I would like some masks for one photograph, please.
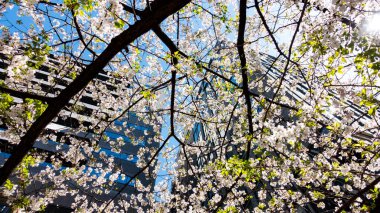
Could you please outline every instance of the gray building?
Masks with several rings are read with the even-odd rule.
[[[114,183],[106,188],[99,187],[87,188],[90,192],[85,192],[89,202],[106,202],[121,192],[117,199],[122,196],[125,200],[131,195],[136,194],[136,178],[144,186],[149,186],[152,190],[156,179],[149,175],[154,168],[154,164],[148,168],[148,172],[139,174],[135,179],[131,180],[141,169],[136,165],[139,160],[137,156],[140,148],[151,148],[158,147],[159,143],[153,140],[155,133],[152,126],[143,122],[134,112],[129,112],[114,121],[105,129],[98,129],[90,115],[97,111],[99,102],[91,94],[84,90],[84,95],[77,101],[70,101],[71,107],[77,107],[75,112],[66,109],[62,114],[46,127],[45,134],[49,135],[48,140],[35,142],[33,151],[45,157],[45,162],[31,168],[30,173],[35,174],[47,167],[53,168],[54,159],[60,159],[62,164],[58,172],[74,166],[72,162],[65,159],[65,153],[73,146],[86,143],[97,147],[90,156],[82,149],[80,154],[84,156],[77,164],[83,168],[82,172],[96,177],[101,175],[101,170],[95,168],[102,159],[113,158],[114,167],[119,173]],[[51,97],[65,88],[72,80],[72,76],[64,75],[57,75],[54,65],[61,66],[60,62],[51,56],[48,62],[39,67],[31,82],[39,87],[46,97]],[[12,152],[17,152],[5,134],[1,134],[9,128],[1,121],[0,129],[0,167],[11,156]],[[46,207],[46,212],[72,212],[71,205],[74,198],[69,195],[56,199]],[[109,95],[115,97],[116,84],[122,84],[119,80],[105,71],[99,74],[95,80],[106,88]],[[0,80],[4,80],[8,77],[6,69],[10,62],[6,55],[0,55]],[[4,196],[0,201],[0,212],[6,212],[7,206]],[[35,183],[26,190],[31,193],[39,187],[44,188],[43,184]],[[13,98],[15,103],[23,103],[23,98],[15,96]],[[112,145],[118,141],[124,141],[117,149]],[[103,177],[107,180],[113,175],[111,171]],[[151,156],[145,154],[142,160],[146,162]],[[100,195],[93,191],[108,191]],[[79,127],[88,131],[75,131]],[[112,110],[120,110],[115,105]],[[125,89],[129,89],[129,85],[124,85]],[[104,116],[106,120],[108,114],[104,113]],[[11,181],[16,179],[11,177]]]

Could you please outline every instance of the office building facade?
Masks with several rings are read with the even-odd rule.
[[[152,157],[148,154],[139,154],[140,149],[146,149],[157,148],[159,144],[154,138],[157,131],[153,129],[152,125],[143,122],[137,114],[131,111],[121,114],[121,110],[116,106],[111,106],[106,110],[101,110],[99,101],[95,98],[95,94],[91,94],[85,90],[79,100],[72,100],[67,108],[51,123],[47,126],[44,133],[45,137],[35,142],[31,156],[35,153],[43,157],[40,163],[30,166],[30,176],[37,175],[46,170],[52,171],[60,176],[74,168],[79,171],[78,180],[85,176],[93,180],[88,182],[84,188],[73,179],[61,184],[72,187],[67,188],[68,192],[60,192],[61,196],[54,197],[46,207],[46,212],[71,212],[75,208],[80,209],[80,206],[72,206],[74,201],[85,206],[91,206],[93,202],[100,206],[112,199],[119,200],[136,196],[138,191],[136,187],[146,187],[152,190],[155,182],[155,177],[149,175],[154,168],[154,165],[147,169],[149,171],[140,173],[139,161],[146,162]],[[63,66],[58,59],[51,56],[46,63],[38,67],[35,71],[31,81],[33,87],[32,92],[40,88],[39,94],[44,94],[45,97],[53,97],[67,86],[75,76],[69,76],[69,71],[63,75],[58,75]],[[124,84],[110,73],[104,71],[97,76],[92,86],[97,86],[105,90],[102,94],[109,94],[110,99],[118,97],[113,91],[120,89],[128,90],[129,86]],[[0,129],[0,167],[4,164],[14,150],[15,144],[10,143],[10,139],[6,137],[8,128],[2,118]],[[31,194],[37,194],[55,181],[46,178],[46,182],[39,182],[31,183],[24,191]],[[11,62],[5,54],[0,56],[0,78],[2,82],[6,82],[8,73],[7,68]],[[5,212],[7,208],[12,208],[7,197],[2,195],[0,210]],[[12,97],[14,105],[28,100],[16,96]],[[77,156],[67,156],[71,148],[75,148],[78,152]],[[20,180],[11,176],[10,181],[16,183]],[[61,190],[65,187],[54,186],[57,190]],[[25,85],[20,85],[20,90],[25,89]],[[102,183],[94,183],[100,179]],[[78,202],[77,197],[83,199]],[[64,70],[70,70],[67,66]],[[73,192],[69,192],[72,188]]]

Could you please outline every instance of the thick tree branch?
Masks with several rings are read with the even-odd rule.
[[[11,156],[0,170],[0,185],[4,184],[6,180],[11,174],[12,172],[32,148],[35,141],[46,126],[56,117],[63,107],[67,105],[72,97],[79,93],[91,80],[95,78],[98,73],[103,69],[114,56],[129,44],[139,37],[147,32],[157,25],[169,16],[176,12],[190,2],[190,0],[180,0],[176,1],[166,0],[156,0],[150,4],[150,8],[143,11],[143,17],[133,25],[119,35],[113,38],[105,50],[89,65],[85,68],[79,76],[54,99],[54,104],[49,106],[45,111],[32,125],[23,137],[18,145],[13,151]]]
[[[175,132],[174,122],[175,104],[175,94],[176,76],[176,67],[174,67],[173,71],[172,69],[171,87],[170,107],[170,125],[171,133],[174,134]],[[174,52],[172,52],[173,61],[173,65],[176,66],[178,63],[178,59],[174,57]]]
[[[243,93],[245,98],[247,110],[247,116],[249,128],[249,134],[250,136],[247,143],[246,151],[245,155],[245,159],[249,159],[251,146],[251,138],[253,134],[252,109],[252,105],[249,92],[247,69],[248,71],[247,64],[244,49],[244,39],[246,20],[247,0],[241,0],[240,2],[240,6],[239,10],[240,10],[239,16],[240,18],[239,23],[238,34],[237,43],[237,47],[241,64],[241,71],[243,87]]]

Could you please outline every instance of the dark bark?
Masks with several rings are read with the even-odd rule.
[[[102,70],[115,55],[136,39],[156,26],[169,16],[176,12],[190,2],[190,0],[179,0],[175,1],[171,0],[156,0],[149,5],[151,6],[142,12],[141,20],[138,21],[119,35],[112,39],[110,43],[107,47],[94,61],[94,62],[87,66],[77,78],[54,99],[53,104],[50,104],[45,111],[32,125],[25,135],[22,137],[20,142],[13,152],[11,156],[0,170],[0,185],[3,185],[12,172],[32,148],[35,141],[44,129],[58,114],[62,109],[62,108],[68,104],[70,99],[81,91],[91,80],[95,78],[98,73]]]
[[[240,1],[239,14],[239,18],[240,16],[239,23],[237,43],[237,47],[241,64],[241,69],[243,92],[245,98],[247,110],[247,116],[249,127],[249,133],[250,137],[247,142],[246,152],[244,157],[246,160],[249,159],[250,155],[251,145],[251,137],[253,136],[253,132],[252,109],[252,105],[249,92],[248,80],[248,76],[247,71],[248,71],[245,53],[244,50],[244,36],[245,32],[246,20],[247,0],[242,0]]]

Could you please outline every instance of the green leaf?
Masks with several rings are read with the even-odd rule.
[[[5,111],[9,109],[14,100],[9,94],[5,93],[0,93],[0,111]]]
[[[115,21],[114,24],[116,28],[121,29],[124,27],[124,21],[120,19],[119,19]]]
[[[150,92],[152,91],[147,90],[145,91],[141,91],[141,96],[142,94],[144,98],[148,100],[151,99],[155,99],[156,97],[156,95],[152,93]]]
[[[11,190],[13,189],[14,184],[8,179],[7,178],[5,185],[4,185],[6,189]]]
[[[368,114],[372,116],[375,115],[376,112],[378,108],[378,106],[373,106],[375,107],[371,107],[368,111]]]

